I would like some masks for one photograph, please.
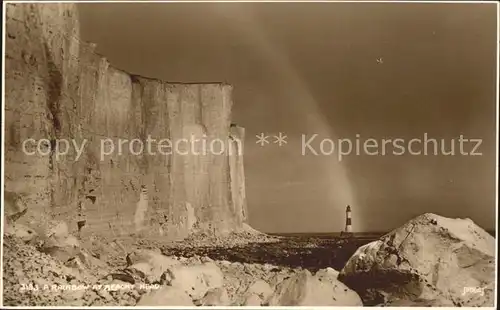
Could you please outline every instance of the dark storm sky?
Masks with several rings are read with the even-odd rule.
[[[343,228],[345,204],[352,205],[354,230],[377,231],[390,229],[421,213],[432,212],[451,217],[469,217],[488,230],[495,227],[495,166],[496,8],[494,4],[406,4],[326,3],[214,3],[200,4],[79,4],[82,38],[98,44],[98,51],[106,56],[112,64],[130,72],[169,81],[201,82],[224,81],[234,85],[233,120],[247,130],[245,157],[247,195],[251,225],[263,231],[338,231]],[[422,139],[425,132],[430,138],[445,139],[448,150],[451,139],[463,134],[467,138],[484,139],[479,151],[483,156],[464,156],[459,154],[458,139],[455,156],[433,155],[349,155],[339,161],[336,153],[329,155],[301,154],[301,134],[308,139],[315,133],[319,134],[312,146],[318,151],[321,139],[356,138],[357,133],[363,139]],[[272,135],[282,132],[288,136],[288,145],[271,144],[261,147],[255,143],[257,133]],[[464,148],[468,153],[473,149],[471,144]]]

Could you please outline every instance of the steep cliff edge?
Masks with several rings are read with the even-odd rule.
[[[134,231],[134,217],[141,199],[146,201],[143,233],[151,237],[180,238],[196,231],[227,232],[242,229],[246,218],[246,207],[242,150],[245,130],[231,125],[232,86],[223,84],[191,84],[171,83],[132,75],[111,66],[105,58],[95,53],[95,45],[79,40],[79,28],[76,5],[72,4],[7,4],[6,18],[5,119],[5,190],[22,194],[28,207],[27,220],[46,222],[53,219],[66,221],[74,228],[77,217],[77,205],[82,200],[85,204],[87,222],[86,231],[104,235],[123,235]],[[141,196],[141,186],[145,193]]]

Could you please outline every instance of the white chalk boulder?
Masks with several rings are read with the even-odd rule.
[[[359,248],[346,264],[339,276],[340,280],[359,293],[365,305],[373,305],[397,303],[396,300],[406,300],[420,304],[433,303],[437,300],[439,304],[453,304],[457,306],[493,306],[493,289],[495,278],[495,239],[484,230],[476,225],[469,219],[452,219],[428,213],[417,217],[377,240]]]
[[[129,271],[133,274],[137,273],[142,275],[150,283],[159,282],[162,276],[168,269],[180,264],[176,259],[164,255],[159,252],[154,251],[150,250],[137,250],[128,254],[126,258],[128,267],[125,269]]]
[[[273,287],[267,282],[261,279],[257,279],[248,286],[247,288],[237,301],[236,304],[244,306],[260,306],[266,303],[267,300],[273,295],[274,291]]]
[[[152,290],[148,293],[142,296],[136,306],[147,306],[151,307],[164,306],[195,306],[192,300],[186,292],[180,288],[168,286],[164,286],[159,289]]]
[[[226,289],[222,287],[211,289],[210,289],[201,300],[201,306],[226,306],[230,305],[230,300]]]
[[[212,261],[207,263],[194,265],[185,265],[175,266],[167,270],[163,277],[166,284],[175,287],[179,288],[186,292],[193,300],[201,300],[209,290],[215,289],[223,287],[223,273]]]
[[[247,297],[252,296],[250,295],[255,295],[259,296],[262,300],[266,300],[272,295],[274,291],[272,287],[265,281],[260,279],[259,279],[254,282],[247,288],[246,293]]]
[[[40,248],[42,252],[50,255],[58,259],[63,262],[66,262],[70,259],[78,255],[81,251],[80,243],[76,237],[70,234],[67,224],[64,222],[52,222],[50,227],[44,230],[43,242]]]
[[[243,303],[243,306],[252,307],[252,306],[256,306],[260,307],[263,303],[263,301],[262,299],[259,295],[255,294],[249,294],[245,299]]]
[[[4,232],[5,236],[13,236],[20,239],[21,240],[26,243],[30,243],[35,242],[38,237],[38,233],[34,230],[29,227],[28,226],[17,223],[13,223],[5,226]]]
[[[334,277],[325,277],[320,273],[321,276],[313,276],[309,271],[305,270],[285,280],[277,286],[276,290],[269,300],[269,306],[363,306],[362,302],[358,294],[350,289]]]

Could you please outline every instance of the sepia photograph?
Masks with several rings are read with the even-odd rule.
[[[497,297],[499,6],[495,1],[454,2],[378,1],[7,1],[3,3],[2,112],[2,190],[0,308],[71,307],[83,308],[212,307],[480,307],[497,308]]]

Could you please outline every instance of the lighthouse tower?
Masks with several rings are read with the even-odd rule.
[[[354,237],[353,236],[352,228],[351,211],[351,207],[348,205],[346,208],[346,216],[345,229],[340,233],[341,237],[348,238]]]
[[[346,217],[345,232],[348,233],[352,233],[352,228],[351,211],[351,207],[348,205],[346,208]]]

